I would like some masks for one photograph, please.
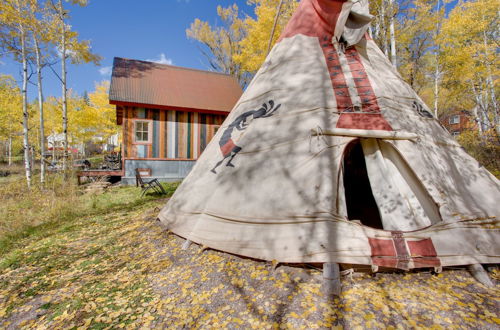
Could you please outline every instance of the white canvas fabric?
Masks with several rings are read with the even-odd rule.
[[[498,181],[463,150],[433,116],[414,91],[409,87],[366,33],[366,24],[357,24],[360,33],[348,32],[351,37],[341,38],[350,17],[369,19],[366,2],[330,0],[303,0],[277,43],[247,89],[191,171],[159,215],[161,222],[172,232],[207,247],[254,258],[284,262],[333,262],[372,265],[405,269],[479,263],[500,263],[499,213],[500,185]],[[355,23],[348,28],[356,30]],[[358,220],[352,214],[361,214]],[[349,40],[356,43],[349,47]]]

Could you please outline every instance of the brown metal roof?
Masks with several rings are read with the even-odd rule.
[[[115,57],[114,62],[109,96],[111,104],[124,104],[128,103],[173,108],[184,108],[213,111],[230,112],[242,94],[242,90],[235,78],[229,75],[218,73],[179,67],[137,60],[124,59]]]

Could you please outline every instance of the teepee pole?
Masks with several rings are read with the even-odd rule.
[[[323,263],[323,276],[324,280],[323,287],[323,292],[328,296],[339,296],[341,292],[340,271],[339,264],[335,263]]]
[[[494,285],[488,274],[481,264],[473,264],[468,266],[469,271],[477,281],[484,285],[488,287],[493,287]]]
[[[273,38],[277,24],[277,23],[282,6],[284,1],[282,0],[281,0],[276,13],[272,30],[271,32],[269,41],[266,55],[268,55],[271,49],[272,43]]]
[[[186,250],[190,247],[191,243],[191,241],[190,240],[186,240],[183,244],[182,246],[182,250]]]

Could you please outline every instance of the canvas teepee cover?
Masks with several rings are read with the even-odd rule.
[[[163,225],[178,235],[212,248],[255,258],[283,262],[331,262],[374,265],[406,269],[411,268],[500,262],[499,212],[500,188],[498,180],[467,155],[432,115],[417,95],[404,81],[366,32],[371,19],[366,1],[303,0],[260,70],[187,177],[159,215]]]

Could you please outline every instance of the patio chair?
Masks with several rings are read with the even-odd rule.
[[[159,179],[154,179],[147,181],[144,180],[141,176],[139,169],[135,169],[136,182],[136,186],[140,186],[142,190],[141,195],[142,198],[145,195],[147,191],[151,189],[155,192],[161,194],[166,194],[166,192],[158,180]]]

